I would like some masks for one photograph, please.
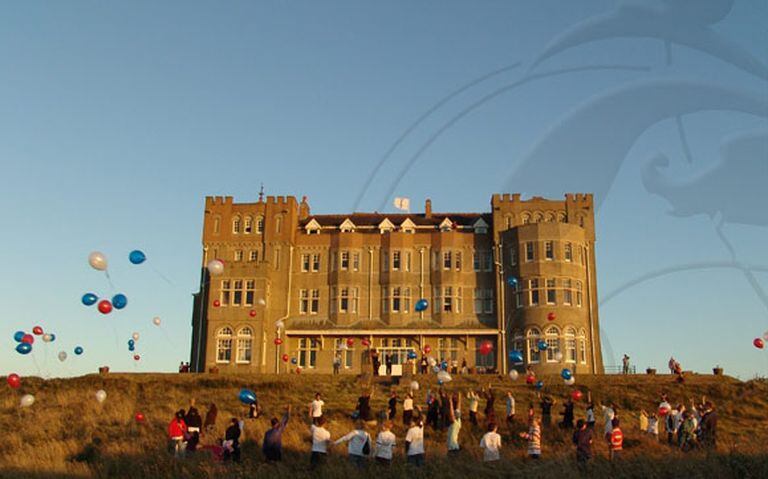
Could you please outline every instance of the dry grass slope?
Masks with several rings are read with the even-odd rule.
[[[362,387],[355,376],[238,376],[130,374],[47,380],[27,378],[19,392],[5,387],[0,394],[0,428],[4,433],[0,446],[0,477],[318,477],[352,477],[358,473],[346,462],[346,447],[335,448],[320,475],[308,471],[309,434],[305,408],[316,390],[324,394],[333,439],[352,429],[352,421],[348,418]],[[768,383],[759,380],[743,383],[727,377],[692,376],[685,385],[675,384],[668,376],[580,377],[578,387],[600,401],[613,401],[619,406],[625,435],[625,455],[619,463],[608,463],[604,444],[596,444],[597,456],[588,473],[592,477],[768,477]],[[402,448],[403,428],[397,424],[398,454],[392,467],[386,470],[371,464],[369,472],[379,477],[507,477],[521,475],[528,477],[578,477],[569,435],[554,428],[543,432],[543,459],[535,464],[525,458],[524,442],[514,436],[525,428],[519,423],[514,432],[502,425],[504,445],[502,462],[493,466],[482,465],[478,444],[482,431],[470,428],[467,420],[461,432],[462,454],[456,458],[446,458],[444,432],[427,431],[427,465],[418,472],[403,466]],[[194,397],[203,415],[210,401],[218,404],[220,436],[228,418],[242,416],[246,409],[236,399],[241,386],[256,390],[267,417],[247,421],[242,464],[217,464],[204,455],[176,461],[165,452],[165,428],[175,410],[187,406]],[[661,391],[667,391],[675,402],[706,396],[716,403],[720,416],[718,453],[710,454],[699,451],[684,454],[651,440],[637,430],[639,410],[654,410]],[[263,464],[259,447],[270,416],[280,414],[283,405],[291,403],[295,411],[284,437],[284,463],[279,465]],[[447,384],[447,390],[479,388],[491,380],[498,393],[511,389],[517,400],[519,416],[533,398],[533,391],[522,383],[494,377],[464,377]],[[399,387],[381,379],[375,385],[374,410],[383,409],[392,386],[405,393],[406,380]],[[548,385],[545,392],[561,400],[569,391],[558,378],[543,378]],[[417,378],[422,386],[417,399],[422,404],[427,387],[437,388],[434,376]],[[30,409],[21,410],[17,403],[23,393],[33,393],[38,400]],[[101,405],[94,399],[97,389],[106,389],[109,398]],[[138,410],[147,416],[145,424],[137,425],[132,418]],[[577,418],[585,415],[583,402],[577,408]],[[498,400],[497,415],[503,415],[503,400]],[[97,447],[91,446],[95,437],[101,444]]]

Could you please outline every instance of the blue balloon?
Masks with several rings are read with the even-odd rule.
[[[441,367],[443,370],[447,370],[448,366],[448,362],[444,360],[441,364]]]
[[[437,384],[438,382],[438,385],[442,386],[443,385],[443,381],[439,379],[438,378]]]
[[[546,350],[548,346],[547,342],[544,340],[539,340],[537,344],[539,350]]]
[[[49,334],[50,338],[50,342],[54,342],[56,338],[56,335],[52,333]]]
[[[77,355],[81,355],[84,351],[82,347],[80,346],[78,346],[74,348],[74,353]]]
[[[561,377],[566,380],[570,380],[572,377],[572,373],[569,369],[565,368],[561,371]]]
[[[437,365],[433,367],[433,371],[436,373],[437,373],[441,370],[440,369]]]
[[[543,381],[539,380],[540,381],[537,381],[535,385],[536,389],[540,390],[542,389],[544,385]]]
[[[21,343],[16,346],[16,351],[24,356],[32,351],[32,345],[28,343]]]
[[[298,361],[297,362],[297,358],[293,357],[292,359],[291,357],[291,364],[296,365]]]
[[[428,301],[425,299],[420,299],[415,303],[415,308],[416,312],[420,312],[425,311],[428,307]]]
[[[133,339],[129,339],[128,341],[128,345],[129,347],[133,347],[135,345],[135,341]]]
[[[90,292],[83,295],[81,300],[83,304],[87,306],[91,306],[97,302],[99,298],[98,297],[98,296],[93,293],[90,293]]]
[[[509,352],[509,358],[511,362],[516,363],[522,363],[523,361],[523,355],[522,351],[517,350],[513,350]]]
[[[135,346],[133,345],[129,345],[128,348],[129,351],[132,352],[135,350]]]
[[[407,354],[408,359],[416,359],[417,357],[417,355],[415,351],[410,350]]]
[[[518,280],[516,277],[512,276],[511,275],[508,279],[507,277],[507,283],[509,286],[516,287],[518,284]]]
[[[257,400],[256,395],[253,391],[246,389],[241,389],[238,396],[239,400],[243,403],[249,405],[255,403]]]
[[[146,255],[140,250],[134,250],[129,253],[129,260],[132,264],[137,265],[143,263],[146,259]]]
[[[26,333],[23,331],[19,331],[15,332],[13,337],[16,342],[21,343],[23,338]]]
[[[112,304],[115,309],[123,309],[127,304],[127,297],[123,294],[119,293],[115,295],[114,295],[112,299]]]

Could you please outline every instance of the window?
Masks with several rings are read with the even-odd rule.
[[[252,217],[248,216],[245,217],[244,226],[244,233],[248,234],[252,233],[253,227],[253,221]]]
[[[308,290],[301,288],[299,296],[299,314],[307,314],[309,310],[309,295]]]
[[[301,271],[304,272],[308,272],[310,268],[310,255],[308,254],[303,254],[301,260]]]
[[[320,254],[313,254],[312,257],[311,271],[314,272],[318,272],[320,268]]]
[[[477,314],[493,314],[493,290],[486,288],[479,288],[474,290],[474,312]]]
[[[580,329],[579,334],[579,358],[581,363],[584,364],[586,363],[586,346],[585,331]]]
[[[576,282],[576,303],[577,307],[581,307],[582,305],[583,293],[582,286],[582,282],[578,280]]]
[[[522,288],[515,287],[515,294],[516,306],[517,308],[521,308],[524,306],[523,301],[523,293],[521,289]]]
[[[576,332],[574,328],[570,327],[565,329],[564,337],[565,343],[565,355],[564,357],[566,362],[572,363],[576,363]]]
[[[552,305],[556,304],[556,279],[546,279],[546,288],[547,304]]]
[[[352,368],[353,363],[354,349],[347,346],[345,338],[334,338],[334,357],[340,357],[342,366],[346,369]]]
[[[352,266],[354,271],[359,271],[360,267],[360,253],[355,252],[352,256],[353,261],[353,265]]]
[[[214,218],[213,228],[213,232],[214,234],[218,234],[220,231],[220,216],[219,218],[218,216]]]
[[[534,215],[533,222],[536,223],[541,223],[544,221],[544,217],[542,213],[540,212],[536,212]]]
[[[241,220],[239,216],[235,216],[233,220],[232,226],[232,230],[234,234],[239,234],[241,231]]]
[[[349,288],[344,287],[340,289],[339,308],[339,313],[344,313],[348,312],[349,306]]]
[[[446,270],[450,270],[452,261],[451,260],[451,253],[450,251],[446,251],[444,252],[443,253],[443,269]]]
[[[244,305],[249,306],[254,305],[255,287],[255,280],[246,280],[245,285],[245,300]]]
[[[394,313],[400,312],[402,306],[401,301],[402,300],[401,295],[401,287],[392,287],[392,306],[391,311]]]
[[[229,305],[231,296],[231,282],[228,280],[223,280],[221,283],[220,299],[220,303],[223,307]]]
[[[522,222],[525,226],[526,225],[531,223],[531,218],[530,214],[526,213],[523,213],[522,218]]]
[[[480,251],[476,250],[473,254],[473,268],[475,272],[481,271],[482,264],[481,253]]]
[[[477,315],[483,313],[483,299],[484,289],[475,288],[474,291],[474,311]]]
[[[449,362],[449,366],[452,361],[458,361],[458,356],[459,344],[457,338],[439,338],[437,346],[438,346],[437,357],[438,361],[442,362],[444,360]]]
[[[545,259],[549,261],[553,260],[554,258],[554,242],[552,241],[546,241],[545,244]]]
[[[476,271],[492,271],[493,263],[493,256],[490,250],[475,250],[473,258],[473,269]]]
[[[433,290],[433,309],[434,313],[439,313],[441,310],[441,297],[442,291],[440,287],[434,287]]]
[[[332,291],[333,300],[332,301],[333,306],[331,307],[335,310],[336,306],[334,305],[338,304],[338,311],[341,313],[357,313],[358,309],[358,288],[345,287],[339,288],[339,294],[337,297],[337,290],[333,286]]]
[[[357,313],[358,311],[359,293],[359,289],[357,288],[350,288],[350,312],[353,313]]]
[[[399,251],[394,251],[392,254],[392,270],[395,271],[399,271],[401,268],[401,252]]]
[[[250,363],[252,355],[252,331],[250,327],[245,327],[238,330],[237,339],[237,352],[236,363]]]
[[[540,360],[540,354],[538,344],[540,333],[538,329],[534,328],[528,331],[527,336],[528,362],[531,363],[538,363]]]
[[[517,263],[517,252],[516,248],[513,246],[509,248],[509,253],[510,265],[514,267]]]
[[[298,360],[299,366],[303,368],[312,368],[316,367],[317,355],[319,348],[319,341],[312,338],[299,338]]]
[[[452,287],[445,287],[443,290],[443,305],[442,312],[452,312],[453,306]]]
[[[258,216],[256,220],[256,233],[261,234],[263,233],[264,229],[264,220],[263,216]]]
[[[281,216],[279,216],[275,218],[275,233],[277,233],[277,234],[281,233],[282,225],[282,220],[283,220]]]
[[[557,362],[556,358],[560,350],[559,337],[559,331],[556,327],[552,326],[546,330],[546,338],[547,348],[546,352],[547,358],[547,362]]]
[[[407,252],[405,253],[405,257],[404,270],[406,271],[410,271],[411,269],[411,252]]]
[[[232,300],[231,304],[234,306],[239,306],[242,304],[243,294],[242,288],[243,286],[243,280],[234,280],[233,283]]]
[[[572,262],[573,258],[573,248],[572,243],[568,242],[565,243],[564,252],[564,257],[566,262]]]
[[[258,260],[258,250],[251,250],[249,254],[249,261],[252,262],[257,262]]]
[[[563,297],[563,305],[572,305],[572,298],[573,294],[572,287],[572,280],[568,278],[566,279],[562,279]]]
[[[512,350],[518,351],[522,354],[524,354],[524,338],[521,333],[522,332],[518,331],[513,334],[514,337],[512,345]],[[521,364],[524,362],[522,361],[512,364]],[[524,355],[523,357],[524,360]]]
[[[455,254],[455,268],[457,271],[461,271],[462,267],[462,253],[458,250]]]
[[[495,346],[495,341],[490,339],[485,339],[476,341],[475,362],[477,367],[489,369],[495,369],[496,365],[495,354],[496,349]],[[494,345],[492,351],[488,354],[482,354],[480,350],[482,343],[486,341],[491,341]]]
[[[526,242],[525,245],[525,260],[526,262],[530,262],[534,261],[534,243],[532,242]]]
[[[216,336],[217,338],[216,346],[217,354],[216,352],[217,363],[228,363],[231,361],[232,343],[232,337],[233,333],[231,328],[227,327],[224,327],[218,331]]]
[[[390,303],[389,288],[385,286],[381,288],[382,308],[382,313],[385,314],[389,313],[391,309],[390,308]]]
[[[345,271],[349,269],[350,257],[350,255],[348,251],[342,251],[340,254],[340,270]]]
[[[317,314],[319,311],[319,289],[313,289],[312,291],[311,300],[311,304],[310,313],[313,314]]]
[[[528,281],[529,285],[529,306],[535,306],[539,304],[539,279],[531,279]]]
[[[493,256],[491,251],[485,251],[483,257],[484,262],[483,267],[484,265],[484,271],[488,272],[493,270]]]
[[[280,266],[280,248],[275,248],[274,253],[274,262],[275,270],[279,270]]]
[[[239,262],[243,260],[243,250],[235,250],[234,255],[234,260],[235,262]]]
[[[410,288],[405,287],[407,288],[403,288],[402,293],[402,297],[403,305],[402,312],[405,313],[409,313],[410,311]]]

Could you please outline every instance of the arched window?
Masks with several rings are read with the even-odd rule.
[[[246,216],[244,220],[244,233],[248,234],[252,233],[253,229],[253,218],[250,216]]]
[[[238,234],[241,232],[241,220],[240,216],[235,216],[233,219],[232,225],[232,229],[233,233]]]
[[[538,346],[538,342],[540,337],[540,332],[537,328],[533,328],[527,331],[528,363],[538,363],[540,360],[540,354]]]
[[[559,213],[558,211],[557,218],[558,222],[563,223],[567,222],[566,221],[566,213],[562,211],[560,211]]]
[[[551,212],[547,212],[546,217],[546,221],[549,222],[556,222],[556,217],[555,213],[550,211]]]
[[[533,223],[539,223],[543,222],[544,218],[543,214],[540,212],[536,212],[534,215]]]
[[[507,215],[505,219],[506,219],[506,229],[510,229],[513,228],[514,224],[514,216],[512,215]]]
[[[522,223],[525,224],[530,224],[531,222],[531,216],[529,213],[525,212],[522,215]]]
[[[579,332],[579,336],[578,340],[579,344],[579,360],[581,364],[586,364],[587,360],[586,345],[586,336],[585,332],[582,328]]]
[[[559,332],[558,328],[554,326],[551,326],[545,330],[545,338],[547,345],[547,362],[558,362],[557,357],[560,350]]]
[[[231,361],[232,343],[233,330],[229,327],[223,327],[216,334],[216,358],[217,363],[228,363]]]
[[[253,335],[251,327],[242,327],[237,334],[237,356],[236,363],[250,363],[252,355],[252,337]]]
[[[576,363],[576,330],[572,327],[567,327],[564,332],[565,352],[564,358],[566,362],[571,363]]]
[[[512,350],[521,352],[524,355],[524,349],[525,348],[524,341],[524,337],[522,331],[515,331],[512,336],[513,336]],[[520,362],[513,362],[513,364],[521,364],[524,362],[522,361]],[[523,360],[525,359],[523,355]]]
[[[258,234],[262,234],[264,230],[264,217],[259,215],[256,219],[256,233]]]
[[[577,218],[578,224],[579,226],[584,227],[585,221],[584,215],[580,214],[579,214]]]

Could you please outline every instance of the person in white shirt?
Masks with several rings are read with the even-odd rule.
[[[313,424],[317,424],[318,420],[324,415],[322,409],[325,403],[321,398],[321,395],[318,391],[315,395],[315,399],[310,403],[309,410],[309,417]]]
[[[494,423],[489,423],[487,432],[483,436],[480,442],[480,446],[483,450],[483,462],[489,462],[501,460],[500,459],[501,436],[497,432],[498,426]]]
[[[612,421],[616,416],[615,409],[616,409],[614,404],[611,402],[609,406],[602,405],[601,407],[603,412],[605,424],[604,431],[606,440],[610,443],[611,434],[613,430]]]
[[[411,426],[407,432],[405,440],[405,445],[408,465],[409,464],[419,467],[424,464],[425,453],[424,442],[424,428],[422,420],[419,418],[412,420]]]
[[[325,427],[326,420],[321,416],[314,425],[313,423],[310,428],[312,440],[312,445],[310,463],[311,469],[314,469],[323,464],[327,456],[327,451],[331,438],[330,432]]]
[[[414,407],[413,402],[413,395],[410,391],[405,397],[403,404],[403,425],[407,427],[410,426],[411,420],[412,420]]]
[[[458,453],[460,450],[459,437],[459,433],[462,427],[460,406],[461,404],[461,394],[452,395],[448,394],[449,408],[448,426],[447,437],[447,449],[449,455]],[[456,402],[454,404],[454,398]]]
[[[648,418],[648,422],[647,433],[653,435],[658,440],[658,419],[657,415],[652,413]]]
[[[348,454],[351,462],[358,467],[364,467],[366,463],[366,457],[370,454],[371,444],[371,440],[370,436],[365,430],[365,422],[359,419],[356,424],[356,429],[335,441],[333,444],[337,445],[348,441]]]
[[[390,465],[393,457],[393,452],[396,442],[396,436],[391,431],[392,425],[392,421],[387,421],[382,425],[382,429],[379,433],[376,439],[376,446],[375,459],[377,463],[388,466]]]

